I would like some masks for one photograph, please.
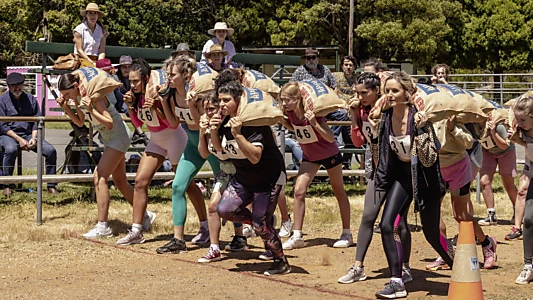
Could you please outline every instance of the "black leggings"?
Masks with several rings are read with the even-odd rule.
[[[363,262],[367,252],[373,236],[373,227],[386,196],[386,193],[382,191],[375,191],[374,186],[374,180],[368,180],[368,182],[364,202],[364,208],[357,238],[356,260]],[[407,224],[407,218],[408,210],[406,210],[399,224],[398,229],[402,247],[403,255],[403,263],[409,263],[411,251],[411,233]]]
[[[533,252],[533,180],[531,180],[528,188],[525,205],[525,209],[523,227],[523,237],[524,259],[524,264],[532,264]]]

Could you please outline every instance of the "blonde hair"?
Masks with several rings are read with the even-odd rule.
[[[387,81],[391,80],[392,79],[396,80],[401,86],[404,91],[405,91],[407,100],[411,105],[412,103],[412,96],[416,91],[416,86],[413,80],[407,73],[403,71],[398,71],[400,72],[395,72],[385,79],[382,86],[382,94],[385,95],[386,93],[385,88]]]
[[[278,101],[282,102],[281,101],[281,94],[283,93],[295,98],[302,98],[302,96],[300,92],[299,86],[297,82],[290,82],[288,83],[287,83],[282,87],[278,96]]]
[[[533,117],[533,93],[526,93],[520,97],[512,107],[513,111],[525,114],[531,117]]]
[[[188,56],[186,55],[179,55],[173,58],[172,58],[168,66],[169,67],[177,67],[180,74],[182,74],[186,73],[185,77],[186,81],[190,80],[190,79],[195,71],[196,73],[196,62]]]

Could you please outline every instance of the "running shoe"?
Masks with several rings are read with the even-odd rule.
[[[241,236],[235,235],[230,243],[225,246],[225,250],[227,251],[236,252],[244,251],[244,250],[248,249],[247,244],[247,239],[245,236]]]
[[[404,284],[408,282],[414,281],[413,280],[412,273],[410,268],[402,267],[402,280]]]
[[[146,211],[146,213],[143,218],[142,226],[142,230],[145,231],[149,231],[157,216],[156,214],[150,211]]]
[[[298,238],[293,235],[291,238],[284,243],[283,244],[283,249],[286,250],[290,250],[298,248],[303,248],[304,246],[304,241],[303,237]]]
[[[484,269],[488,269],[492,268],[495,264],[497,260],[496,250],[497,244],[497,242],[495,238],[491,237],[486,237],[490,239],[491,243],[491,244],[485,247],[482,247],[482,250],[484,258]]]
[[[351,233],[346,234],[344,233],[340,236],[339,240],[334,243],[333,247],[336,248],[347,248],[353,245],[353,238]]]
[[[512,227],[511,232],[505,236],[505,240],[507,240],[511,241],[519,239],[521,236],[522,238],[522,230],[513,226]]]
[[[221,260],[221,255],[219,250],[212,248],[214,247],[209,247],[207,254],[202,257],[199,259],[198,260],[199,263],[206,263],[213,262]]]
[[[266,251],[259,255],[259,259],[266,261],[272,260],[274,259],[274,255],[273,254],[270,250],[266,250]]]
[[[367,278],[365,273],[364,272],[364,267],[359,268],[354,265],[353,265],[347,270],[347,274],[343,276],[338,279],[338,282],[342,284],[348,284],[352,283],[356,281],[363,281]]]
[[[282,221],[279,233],[280,238],[281,237],[289,237],[291,234],[294,224],[291,219],[289,214],[289,220],[287,221]]]
[[[377,298],[384,299],[394,299],[407,297],[407,292],[403,284],[392,280],[384,286],[386,287],[375,294]]]
[[[438,257],[435,261],[427,265],[426,266],[426,270],[436,271],[437,270],[446,270],[450,269],[450,268],[442,258],[443,257]]]
[[[517,278],[515,282],[517,284],[522,284],[524,285],[530,283],[528,282],[533,280],[533,268],[524,266],[526,267],[522,270],[520,274]]]
[[[484,226],[493,225],[497,225],[497,221],[496,214],[495,212],[489,212],[486,218],[482,220],[479,220],[478,223],[479,225]]]
[[[248,238],[257,236],[256,235],[256,234],[255,230],[254,230],[252,225],[246,224],[244,224],[243,227],[243,235]]]
[[[373,233],[377,234],[381,234],[381,229],[379,224],[377,224],[374,226]]]
[[[134,232],[133,230],[128,230],[128,234],[124,237],[118,240],[116,244],[119,245],[125,245],[140,244],[145,242],[145,240],[143,236],[141,231]]]
[[[208,229],[206,229],[202,227],[200,227],[200,229],[198,233],[195,237],[192,238],[191,242],[195,244],[205,244],[209,243],[210,239],[209,233]]]
[[[279,258],[275,258],[274,261],[268,270],[265,271],[264,274],[269,276],[276,275],[286,274],[290,272],[291,268],[286,258],[283,259]]]
[[[175,254],[182,252],[187,252],[187,249],[186,244],[184,240],[179,240],[173,237],[168,243],[161,247],[157,248],[156,252],[160,254],[172,253]]]
[[[96,225],[88,232],[82,235],[85,238],[89,239],[107,237],[111,237],[113,236],[112,229],[111,231],[110,227],[103,227]]]

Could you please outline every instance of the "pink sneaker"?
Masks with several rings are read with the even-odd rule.
[[[489,237],[491,244],[488,246],[482,248],[482,250],[484,258],[484,268],[487,269],[494,267],[497,260],[496,250],[497,246],[497,242],[495,238],[493,237]]]
[[[427,265],[426,266],[426,270],[436,271],[437,270],[446,270],[450,269],[450,268],[442,258],[443,257],[438,257],[435,261]]]
[[[210,247],[206,255],[205,255],[197,261],[200,263],[207,263],[221,260],[221,256],[220,251]]]

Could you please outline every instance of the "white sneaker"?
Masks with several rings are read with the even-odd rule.
[[[298,248],[303,248],[304,246],[304,241],[303,237],[298,238],[293,235],[290,239],[285,242],[282,246],[284,250],[290,250]]]
[[[252,225],[246,224],[244,224],[243,227],[243,235],[248,238],[257,236],[256,235],[255,230],[254,230]]]
[[[351,233],[349,234],[342,234],[339,240],[334,243],[333,247],[336,248],[347,248],[353,245],[353,238]]]
[[[142,230],[145,231],[149,231],[157,216],[156,214],[150,211],[146,211],[146,213],[144,216],[142,224]]]
[[[289,237],[291,234],[294,225],[291,220],[289,215],[289,220],[287,221],[282,221],[279,233],[280,238],[281,237]]]
[[[112,237],[113,235],[112,231],[109,227],[103,228],[97,225],[94,227],[88,232],[82,235],[83,237],[88,239],[106,237]]]
[[[356,281],[361,281],[366,280],[366,276],[364,272],[364,268],[360,268],[353,265],[347,270],[347,274],[343,276],[338,279],[338,282],[344,284],[348,284],[352,283]]]
[[[145,240],[143,236],[141,231],[137,231],[135,234],[132,230],[128,230],[128,234],[124,237],[118,240],[116,244],[119,245],[123,245],[140,244],[145,242]]]
[[[515,282],[517,284],[522,284],[524,285],[530,283],[528,282],[533,280],[533,268],[529,267],[524,267],[520,274],[517,278]]]

